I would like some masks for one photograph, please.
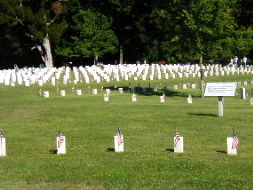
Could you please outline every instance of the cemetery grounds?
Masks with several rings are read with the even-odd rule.
[[[218,97],[200,97],[200,78],[142,81],[132,81],[90,83],[90,88],[84,83],[75,86],[83,91],[82,97],[72,93],[72,85],[60,85],[59,89],[66,89],[66,97],[57,96],[56,87],[47,84],[40,88],[50,91],[50,98],[39,97],[39,88],[36,84],[29,87],[21,86],[0,86],[0,129],[3,130],[7,145],[7,157],[0,157],[0,189],[188,189],[253,189],[252,173],[253,169],[253,107],[250,103],[252,84],[252,75],[237,75],[233,76],[206,77],[205,82],[217,81],[242,82],[237,88],[237,96],[224,98],[224,118],[218,118]],[[237,156],[230,156],[226,154],[226,138],[232,135],[232,129],[235,129],[240,142]],[[67,155],[55,155],[56,137],[59,130],[66,136],[67,148]],[[124,135],[125,145],[125,151],[121,153],[113,153],[113,137],[117,132],[119,127]],[[173,152],[173,138],[176,129],[184,138],[184,154],[177,154]],[[244,81],[248,81],[247,90],[248,96],[245,101],[240,98],[240,87],[244,86]],[[197,83],[197,89],[190,88],[174,90],[172,85],[177,84],[181,87],[184,83],[188,84]],[[132,102],[129,85],[137,87],[137,102]],[[107,87],[111,89],[110,102],[103,102],[103,96]],[[158,97],[162,95],[164,86],[168,87],[165,103],[161,104]],[[186,98],[190,93],[193,97],[193,103],[188,105]],[[117,87],[124,87],[124,94],[118,94]],[[92,88],[98,88],[98,95],[91,95]],[[141,87],[150,87],[146,93],[142,92]],[[155,86],[159,88],[157,92],[150,90]],[[101,91],[101,86],[105,88]]]

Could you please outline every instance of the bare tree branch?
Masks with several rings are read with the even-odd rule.
[[[41,58],[43,61],[44,63],[45,61],[45,57],[43,51],[41,47],[41,45],[35,45],[37,46],[33,48],[37,48],[40,53],[41,57]]]
[[[47,26],[50,26],[52,24],[59,18],[57,14],[49,23],[46,23]]]
[[[26,36],[32,39],[33,37],[34,39],[34,35],[26,33],[25,34]]]

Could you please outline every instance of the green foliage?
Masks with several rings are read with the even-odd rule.
[[[199,1],[193,0],[179,0],[167,1],[161,0],[153,1],[137,0],[139,1],[127,0],[113,0],[105,1],[83,0],[60,1],[56,0],[52,1],[38,0],[0,0],[0,43],[1,61],[11,59],[13,56],[5,51],[13,52],[14,55],[21,55],[26,52],[30,52],[27,58],[36,51],[30,51],[31,48],[41,43],[46,35],[49,34],[53,51],[56,50],[55,59],[60,57],[80,59],[87,57],[102,56],[106,54],[112,55],[119,52],[119,46],[123,48],[126,59],[147,59],[151,61],[164,60],[170,62],[196,62],[202,57],[204,62],[221,61],[227,60],[236,55],[240,57],[249,56],[252,51],[252,38],[253,34],[252,15],[253,5],[251,0],[203,0]]]
[[[114,33],[110,28],[111,22],[107,17],[97,12],[87,11],[80,10],[80,12],[73,16],[73,24],[70,25],[71,35],[69,41],[65,41],[63,44],[63,47],[57,49],[56,51],[58,54],[69,58],[74,57],[89,57],[102,56],[106,53],[111,52],[109,53],[113,53],[116,51],[116,47],[118,43],[117,39]]]

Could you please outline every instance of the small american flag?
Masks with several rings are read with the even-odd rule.
[[[121,145],[123,143],[123,139],[120,129],[118,127],[118,132],[117,137],[118,145]]]
[[[232,145],[232,149],[236,149],[238,147],[239,141],[239,140],[235,133],[233,133],[232,139],[233,137]]]
[[[60,149],[62,142],[63,144],[64,138],[63,136],[59,136],[58,139],[58,149],[59,147]]]
[[[177,131],[176,133],[174,142],[174,146],[175,148],[178,143],[179,143],[180,139],[180,135]]]

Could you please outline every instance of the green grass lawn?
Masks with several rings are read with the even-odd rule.
[[[49,90],[50,98],[43,98],[38,95],[39,90],[38,86],[24,87],[8,87],[0,86],[0,127],[4,132],[7,143],[7,157],[0,157],[0,189],[113,189],[253,189],[252,173],[253,169],[253,109],[248,100],[241,100],[239,95],[234,97],[225,97],[224,118],[217,117],[218,111],[218,97],[200,98],[199,79],[195,78],[188,81],[197,83],[198,89],[173,90],[171,85],[187,83],[186,79],[178,79],[166,81],[140,81],[116,82],[97,84],[90,84],[90,90],[87,89],[88,85],[81,84],[74,86],[83,90],[83,96],[77,96],[71,92],[72,85],[67,86],[59,85],[59,89],[66,89],[66,97],[61,97],[56,94],[56,88],[49,85],[44,86],[41,90]],[[131,94],[127,88],[129,86],[149,87],[158,86],[158,88],[168,87],[166,102],[161,104],[159,98],[163,91],[145,93],[137,92],[137,102],[131,102]],[[232,135],[232,129],[236,130],[240,143],[237,157],[226,155],[226,138]],[[54,155],[56,136],[59,129],[67,138],[67,155]],[[125,141],[125,153],[113,153],[113,137],[117,132],[117,127],[121,128]],[[173,139],[175,128],[184,136],[184,154],[177,154],[173,152]],[[252,75],[245,75],[241,76],[211,77],[204,79],[208,81],[252,81]],[[91,88],[102,86],[112,88],[110,102],[103,102],[104,91],[95,96],[91,94]],[[112,90],[115,85],[125,87],[123,94],[119,94],[116,90]],[[186,98],[189,94],[193,94],[193,104],[187,104]],[[246,88],[249,95],[253,86],[249,84]]]

